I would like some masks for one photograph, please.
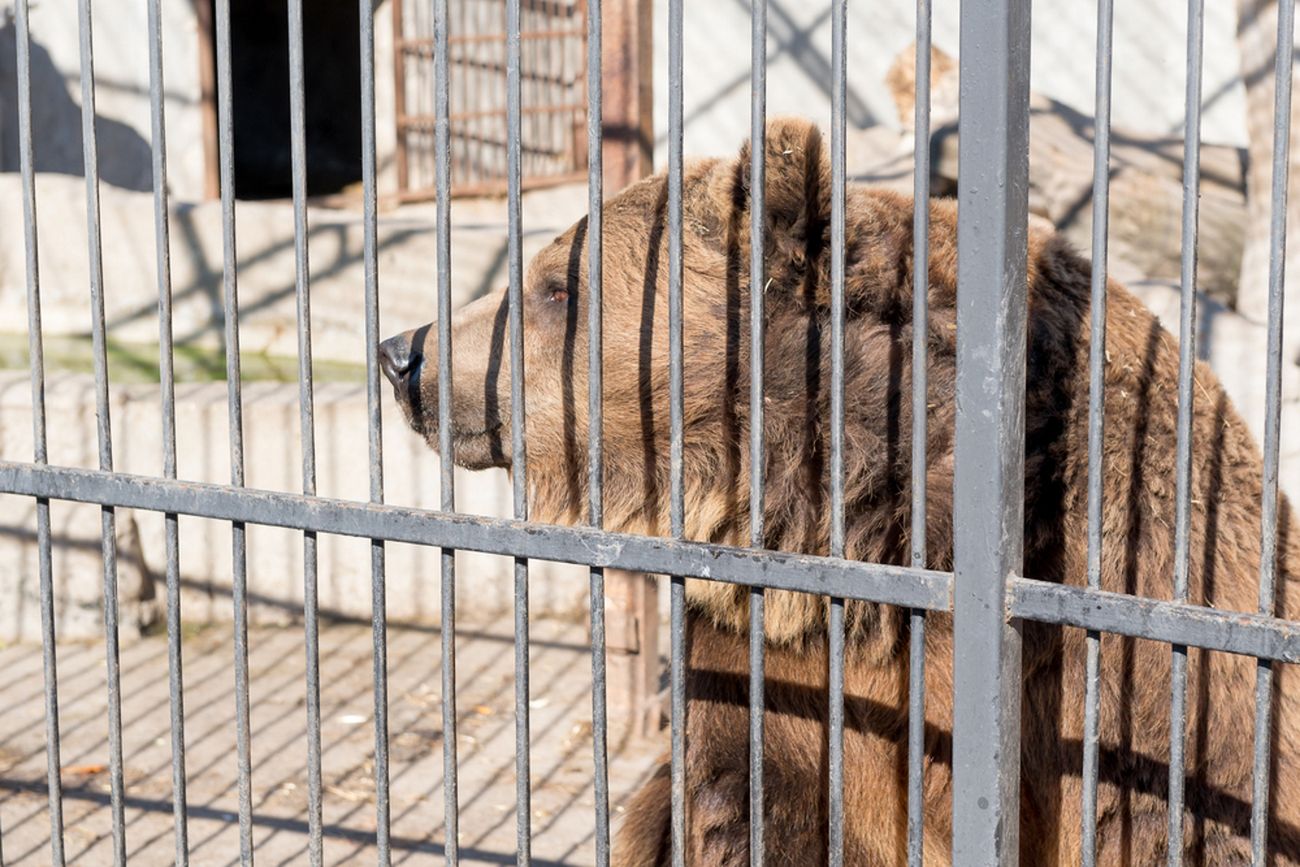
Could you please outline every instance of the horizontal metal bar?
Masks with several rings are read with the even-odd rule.
[[[1186,646],[1190,646],[1292,663],[1300,662],[1300,623],[1257,614],[1213,609],[1187,603],[1150,599],[1017,577],[1012,582],[1009,603],[1012,615],[1023,619],[1071,626]]]
[[[326,533],[636,571],[712,579],[732,583],[840,596],[937,611],[950,610],[951,573],[601,531],[588,527],[570,527],[466,515],[98,471],[0,461],[0,493],[65,500]],[[1252,613],[1218,610],[1190,604],[1142,598],[1021,577],[1012,579],[1008,602],[1013,617],[1300,664],[1300,623]]]
[[[366,538],[634,571],[675,575],[859,599],[929,610],[948,610],[952,577],[949,573],[780,552],[752,550],[705,543],[600,531],[589,527],[569,527],[265,491],[214,484],[175,481],[135,475],[0,461],[0,493],[43,497]]]

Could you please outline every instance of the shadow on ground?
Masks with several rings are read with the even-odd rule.
[[[537,865],[594,863],[590,677],[590,652],[582,624],[538,622],[532,626],[531,666],[533,854]],[[457,631],[460,854],[463,863],[515,863],[514,649],[509,624]],[[304,634],[296,628],[257,628],[250,633],[253,838],[258,864],[300,864],[308,857]],[[320,629],[324,856],[328,864],[375,863],[374,688],[371,630],[365,625],[339,624]],[[391,629],[388,660],[392,851],[396,864],[442,864],[445,843],[440,633],[430,629]],[[239,861],[238,787],[232,641],[228,625],[190,634],[184,642],[186,768],[191,864],[237,865]],[[171,863],[175,855],[166,640],[158,635],[122,649],[123,734],[127,852],[133,866]],[[65,835],[68,863],[90,865],[111,862],[112,845],[103,644],[60,645],[58,661]],[[37,646],[0,649],[0,669],[8,673],[0,697],[0,825],[6,865],[46,864],[50,858],[41,654]],[[615,811],[649,772],[660,749],[657,741],[627,741],[614,712],[610,732],[611,797]]]

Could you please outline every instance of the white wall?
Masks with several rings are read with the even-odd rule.
[[[151,188],[148,53],[148,33],[145,0],[104,0],[92,4],[98,128],[101,174],[105,183],[135,189]],[[29,14],[32,42],[35,155],[38,170],[81,175],[80,116],[80,67],[77,3],[33,0]],[[170,185],[174,195],[192,199],[201,196],[204,164],[199,96],[198,30],[192,3],[164,2],[162,8],[165,98]],[[12,0],[0,1],[0,125],[14,117],[14,37]],[[0,142],[9,141],[0,161],[8,169],[16,170],[17,154],[9,152],[17,136],[11,128],[0,132]]]
[[[684,4],[684,148],[687,155],[719,155],[733,152],[748,135],[750,120],[750,0],[700,0]],[[1183,115],[1186,25],[1184,4],[1155,0],[1129,0],[1115,4],[1113,118],[1115,125],[1146,134],[1180,134]],[[829,129],[831,20],[828,0],[768,0],[768,113],[800,115],[818,119]],[[915,0],[861,0],[848,4],[848,123],[851,130],[875,123],[898,126],[896,111],[882,80],[895,57],[914,39]],[[1097,4],[1089,0],[1036,0],[1033,5],[1032,88],[1091,116],[1093,104]],[[1211,0],[1206,7],[1203,140],[1240,146],[1245,144],[1243,90],[1237,82],[1236,10],[1231,0]],[[655,0],[655,92],[656,166],[666,165],[668,45],[666,0]],[[934,0],[933,43],[955,57],[959,51],[959,0]]]

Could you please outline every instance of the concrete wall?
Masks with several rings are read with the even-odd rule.
[[[102,178],[106,184],[133,190],[151,189],[147,24],[145,2],[106,1],[93,4],[97,116]],[[36,142],[34,147],[37,170],[82,176],[80,120],[81,104],[77,4],[38,1],[31,4],[29,17],[32,36],[32,96]],[[193,5],[188,3],[162,3],[165,91],[170,183],[175,194],[190,197],[202,196],[204,159],[199,98],[198,30]],[[0,172],[18,171],[14,39],[11,2],[0,2],[0,129]]]
[[[61,639],[93,638],[103,629],[99,507],[55,501],[51,507],[58,634]],[[301,493],[301,459],[296,385],[252,383],[244,387],[246,482],[253,488]],[[366,400],[361,386],[327,385],[316,389],[318,488],[319,495],[365,501],[368,497]],[[39,594],[34,501],[0,494],[0,641],[39,640]],[[122,509],[117,510],[122,631],[127,638],[162,618],[166,561],[163,515]],[[247,531],[250,616],[253,622],[288,622],[301,614],[303,534],[255,525]],[[180,546],[184,617],[199,623],[230,619],[231,532],[225,523],[182,516]],[[222,383],[180,385],[177,390],[178,476],[186,480],[229,483],[226,389]],[[65,466],[97,468],[93,379],[82,374],[51,377],[47,389],[50,462]],[[385,494],[388,503],[434,509],[440,503],[438,458],[409,430],[390,400],[384,400]],[[161,421],[157,386],[136,385],[113,389],[114,467],[123,473],[161,475]],[[370,617],[370,557],[368,540],[329,536],[320,538],[318,580],[321,611],[329,616]],[[387,545],[388,612],[393,621],[439,621],[439,552],[403,544]],[[508,610],[513,602],[513,573],[510,559],[458,552],[458,613],[468,621],[483,620]],[[28,461],[32,455],[29,381],[25,372],[0,372],[0,460]],[[577,616],[586,609],[587,570],[539,562],[532,573],[531,602],[536,615]],[[509,516],[512,500],[505,473],[457,471],[457,509],[472,514]]]
[[[711,0],[684,4],[684,145],[686,154],[728,154],[738,148],[750,129],[750,0]],[[1186,13],[1182,5],[1150,0],[1133,0],[1115,5],[1113,123],[1139,133],[1164,135],[1181,131],[1184,104]],[[829,128],[831,19],[829,1],[768,0],[768,113],[810,116]],[[914,40],[916,3],[912,0],[876,0],[849,5],[847,118],[850,130],[875,125],[898,126],[897,113],[883,80],[896,55]],[[1096,4],[1071,0],[1036,0],[1033,5],[1032,89],[1091,116],[1093,107],[1096,18]],[[1203,134],[1206,141],[1234,145],[1245,144],[1244,93],[1238,80],[1235,3],[1215,2],[1206,5]],[[666,165],[667,103],[667,2],[655,0],[656,165]],[[955,57],[959,54],[959,0],[933,0],[933,44]]]

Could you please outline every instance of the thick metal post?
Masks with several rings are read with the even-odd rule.
[[[832,98],[831,135],[832,186],[831,193],[831,388],[830,401],[830,556],[840,558],[845,556],[844,474],[845,360],[845,332],[846,218],[845,129],[847,81],[846,41],[847,27],[847,0],[833,0],[831,11],[832,24],[831,77]],[[828,610],[828,679],[829,695],[827,760],[828,792],[828,843],[827,862],[830,867],[844,867],[844,749],[845,599],[832,596]]]
[[[1022,570],[1024,413],[1027,234],[1028,105],[1030,0],[964,0],[961,11],[960,148],[956,449],[954,517],[954,641],[953,860],[962,865],[1015,865],[1018,860],[1020,629],[1007,607],[1007,582]]]

